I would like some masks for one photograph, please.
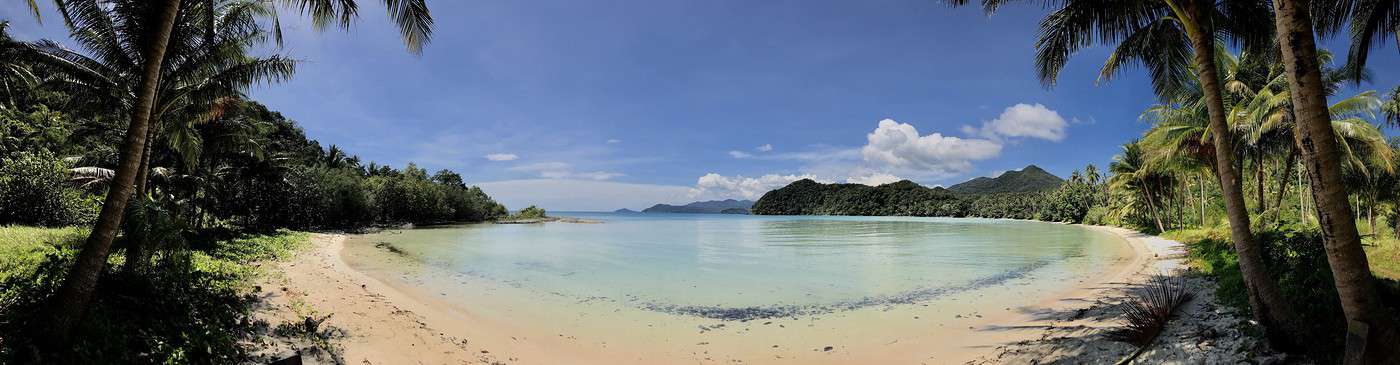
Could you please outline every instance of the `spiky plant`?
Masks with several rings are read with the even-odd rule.
[[[1123,313],[1122,327],[1109,333],[1110,339],[1129,343],[1140,348],[1145,348],[1160,334],[1178,310],[1193,298],[1193,294],[1185,289],[1185,285],[1180,280],[1161,275],[1155,275],[1136,293],[1135,297],[1122,304],[1121,309]]]

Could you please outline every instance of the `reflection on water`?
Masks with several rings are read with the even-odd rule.
[[[356,237],[348,244],[351,250],[372,250],[375,242],[387,242],[430,267],[483,278],[542,293],[625,302],[640,308],[726,319],[747,319],[883,305],[914,303],[936,296],[996,284],[1011,278],[1030,277],[1036,280],[1057,280],[1098,266],[1098,261],[1116,259],[1123,249],[1117,238],[1077,227],[1045,223],[966,219],[887,217],[794,217],[664,214],[625,215],[582,213],[565,215],[606,221],[602,224],[466,225],[390,232]]]

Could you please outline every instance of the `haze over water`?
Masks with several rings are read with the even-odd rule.
[[[674,214],[559,213],[568,216],[604,221],[598,224],[555,223],[510,225],[483,224],[404,230],[352,238],[347,245],[349,252],[369,253],[377,243],[386,242],[429,268],[504,284],[532,292],[589,301],[602,299],[645,310],[722,319],[745,319],[821,313],[875,306],[914,304],[937,298],[966,294],[1013,279],[1030,280],[1049,287],[1061,286],[1101,268],[1103,261],[1123,258],[1126,249],[1120,238],[1074,226],[1036,222],[945,218],[707,215]]]

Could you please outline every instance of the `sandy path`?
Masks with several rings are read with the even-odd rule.
[[[345,235],[314,235],[312,248],[280,266],[282,273],[267,284],[269,309],[260,315],[275,324],[304,316],[293,309],[303,303],[321,313],[336,313],[325,323],[343,330],[346,336],[340,342],[345,363],[357,364],[422,363],[426,364],[499,363],[553,364],[564,363],[785,363],[804,364],[841,363],[944,364],[973,362],[988,363],[1017,363],[1044,357],[1064,357],[1083,363],[1110,363],[1132,349],[1122,344],[1102,344],[1101,332],[1116,323],[1109,304],[1121,298],[1125,288],[1154,274],[1179,269],[1180,244],[1119,228],[1087,227],[1121,236],[1136,254],[1110,265],[1095,279],[1075,284],[1072,289],[1040,295],[1032,304],[1004,309],[955,308],[958,320],[910,323],[910,317],[952,314],[918,306],[833,316],[801,330],[793,321],[786,326],[733,323],[727,331],[641,332],[633,337],[675,336],[652,348],[628,348],[602,340],[634,339],[624,334],[593,334],[590,340],[513,323],[508,316],[494,316],[415,288],[411,282],[376,279],[350,268],[341,257]],[[1084,338],[1086,342],[1072,346],[1045,340],[1053,338]],[[820,345],[833,338],[845,340],[826,351]],[[692,328],[696,326],[682,319],[656,318]],[[866,323],[877,323],[863,332],[848,330]],[[513,308],[530,314],[548,307],[543,303],[540,308]],[[768,350],[771,342],[774,351],[758,358],[755,351]],[[867,339],[846,332],[879,334]]]

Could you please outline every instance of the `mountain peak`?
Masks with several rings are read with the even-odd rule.
[[[1051,190],[1057,188],[1063,183],[1063,179],[1047,172],[1038,166],[1031,164],[1020,170],[1006,172],[994,178],[980,177],[949,187],[951,191],[968,194],[1007,193],[1042,191]]]

